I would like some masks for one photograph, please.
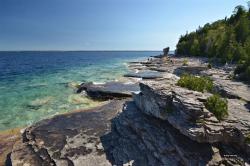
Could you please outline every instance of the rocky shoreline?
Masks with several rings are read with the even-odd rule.
[[[15,144],[8,160],[13,166],[30,165],[85,165],[90,166],[103,165],[135,165],[139,166],[146,165],[191,165],[250,165],[250,87],[244,83],[233,81],[229,78],[233,70],[233,66],[219,66],[208,68],[208,60],[204,58],[170,57],[164,56],[157,56],[144,62],[130,62],[129,67],[132,71],[124,76],[127,81],[119,82],[114,82],[98,85],[91,83],[84,83],[78,88],[77,93],[85,93],[95,100],[108,101],[104,105],[88,110],[83,110],[56,116],[50,119],[43,120],[25,129],[21,138]],[[227,98],[229,115],[225,120],[220,121],[210,112],[205,108],[204,103],[211,94],[193,91],[175,85],[182,73],[210,76],[214,83],[216,92]],[[189,64],[182,65],[185,60]]]

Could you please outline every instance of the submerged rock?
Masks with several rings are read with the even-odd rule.
[[[136,92],[139,91],[139,87],[138,83],[134,83],[128,84],[120,82],[107,82],[109,83],[102,84],[84,83],[83,83],[77,91],[77,93],[79,93],[83,91],[87,91],[86,92],[91,98],[101,100],[105,100],[117,98],[121,98],[130,97],[132,96],[132,92]]]

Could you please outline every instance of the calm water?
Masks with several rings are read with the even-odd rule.
[[[92,101],[85,97],[74,93],[74,84],[78,83],[91,81],[98,82],[105,82],[117,79],[127,72],[126,62],[137,60],[144,59],[150,56],[159,54],[159,52],[0,52],[0,130],[4,130],[16,127],[20,127],[29,125],[39,120],[53,115],[70,111],[81,108],[91,108],[99,103]]]

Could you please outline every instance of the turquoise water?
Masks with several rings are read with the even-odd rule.
[[[159,52],[0,52],[0,130],[4,130],[13,128],[26,126],[44,118],[50,117],[57,114],[68,112],[73,110],[94,107],[100,103],[91,100],[82,95],[74,93],[75,89],[74,86],[79,83],[92,81],[101,83],[109,81],[113,81],[117,79],[127,72],[126,62],[131,61],[141,60],[153,55],[159,54]]]

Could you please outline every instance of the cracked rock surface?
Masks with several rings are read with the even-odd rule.
[[[91,166],[102,165],[110,165],[109,161],[106,158],[100,137],[110,131],[110,121],[118,112],[122,110],[124,100],[119,101],[113,101],[101,107],[94,109],[55,116],[54,118],[48,119],[35,124],[25,130],[22,140],[16,143],[12,151],[11,157],[12,165],[16,166],[29,165],[87,165]]]
[[[233,144],[237,147],[243,150],[250,155],[250,147],[248,141],[250,130],[250,115],[249,110],[246,105],[248,104],[242,100],[234,99],[228,99],[229,108],[228,109],[229,115],[224,121],[220,121],[210,112],[205,108],[204,103],[211,94],[192,91],[184,88],[169,84],[160,83],[156,81],[148,81],[140,83],[141,91],[142,92],[134,96],[135,103],[144,113],[169,122],[172,126],[180,131],[184,135],[197,142],[212,143],[221,142],[227,144]]]

